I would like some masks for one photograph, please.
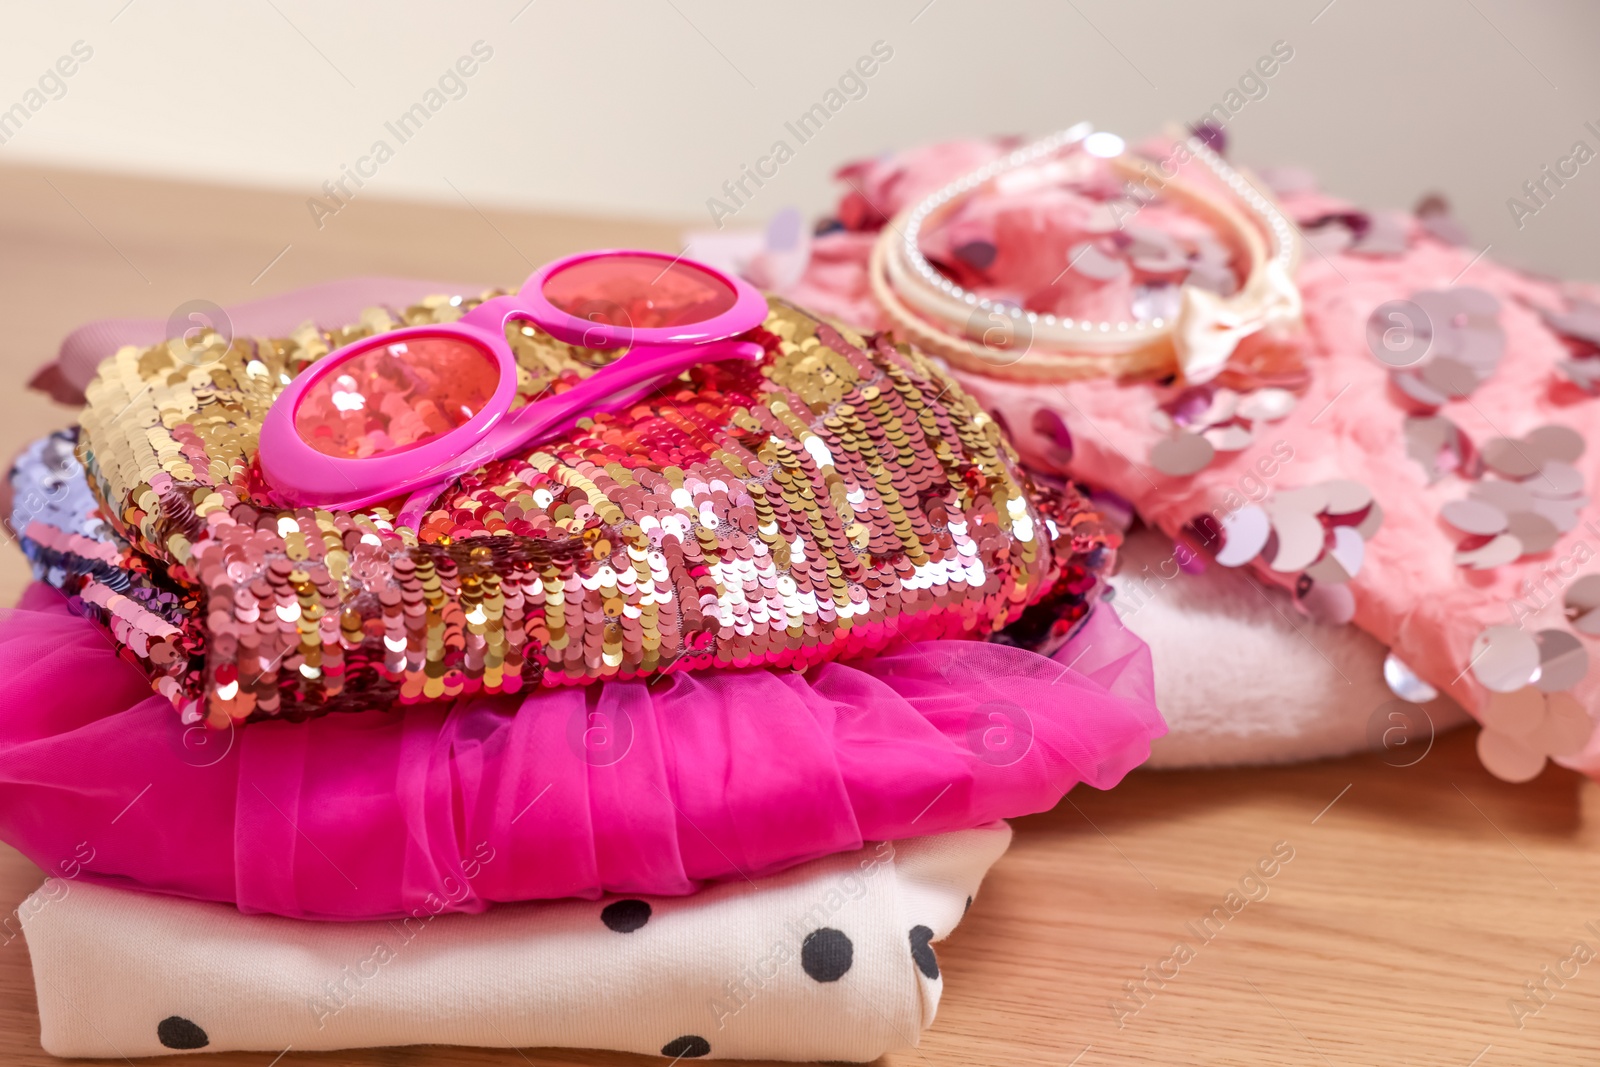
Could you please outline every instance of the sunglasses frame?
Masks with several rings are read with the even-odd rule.
[[[453,323],[407,327],[361,340],[328,353],[297,376],[279,395],[263,421],[258,455],[263,476],[277,497],[290,505],[345,509],[363,507],[443,484],[515,448],[557,431],[584,415],[627,405],[697,363],[734,358],[759,359],[763,351],[757,344],[732,340],[763,322],[768,311],[765,297],[749,283],[709,265],[664,253],[626,249],[589,251],[551,262],[532,273],[516,295],[489,299]],[[500,379],[486,405],[460,426],[403,449],[364,458],[338,457],[321,452],[302,438],[295,425],[296,410],[308,391],[351,358],[411,341],[438,338],[467,342],[498,364]],[[553,275],[582,263],[616,255],[660,260],[663,274],[680,264],[712,276],[735,292],[734,306],[710,319],[682,326],[643,328],[592,321],[557,308],[544,296],[543,287]],[[570,390],[512,410],[519,369],[504,330],[515,321],[526,321],[563,342],[593,349],[625,348],[629,351]],[[408,502],[402,518],[419,510]]]

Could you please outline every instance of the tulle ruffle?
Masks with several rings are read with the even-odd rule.
[[[1055,658],[977,641],[936,641],[903,646],[862,662],[825,664],[806,672],[718,671],[464,701],[452,707],[335,715],[302,723],[266,722],[225,734],[183,729],[92,623],[69,613],[59,593],[37,584],[0,624],[0,669],[10,681],[0,698],[0,835],[53,875],[235,903],[243,910],[326,920],[481,910],[493,902],[617,893],[686,894],[705,880],[753,877],[870,841],[942,833],[1047,809],[1079,782],[1108,789],[1147,757],[1150,741],[1166,731],[1153,703],[1149,652],[1103,604]]]

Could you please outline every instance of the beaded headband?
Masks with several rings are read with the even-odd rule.
[[[1174,154],[1156,164],[1127,151],[1121,139],[1081,124],[1025,146],[954,180],[907,208],[881,233],[870,258],[868,281],[876,300],[903,335],[963,370],[1026,380],[1062,381],[1083,378],[1180,376],[1198,383],[1218,376],[1241,340],[1271,325],[1298,325],[1301,301],[1291,278],[1299,253],[1291,225],[1272,204],[1196,135],[1180,143]],[[922,235],[978,190],[1011,173],[1042,165],[1073,150],[1104,160],[1113,174],[1150,195],[1167,195],[1218,226],[1246,264],[1238,291],[1225,297],[1191,285],[1182,286],[1182,303],[1174,315],[1112,322],[1070,318],[1031,310],[1019,303],[969,292],[930,263],[919,244]],[[1219,187],[1216,193],[1181,176],[1181,164],[1197,159]],[[1070,265],[1095,251],[1086,246]]]
[[[495,460],[458,479],[412,529],[382,506],[346,512],[276,506],[260,477],[254,454],[260,421],[280,390],[316,358],[349,341],[406,325],[452,321],[479,301],[433,298],[394,314],[373,308],[354,326],[326,333],[307,325],[288,338],[124,348],[103,363],[89,390],[76,452],[99,507],[92,524],[27,521],[23,543],[56,584],[77,597],[192,723],[286,718],[614,678],[647,678],[687,669],[760,665],[798,669],[906,640],[992,634],[1021,618],[1029,639],[1057,642],[1084,613],[1118,538],[1069,486],[1054,490],[1031,484],[997,425],[936,363],[882,335],[860,336],[775,301],[763,326],[746,335],[767,353],[756,365],[703,365],[625,411],[597,416],[536,450]],[[561,343],[526,323],[507,331],[518,364],[518,402],[573,386],[616,355]]]

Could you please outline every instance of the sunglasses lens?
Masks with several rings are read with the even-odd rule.
[[[542,284],[542,295],[556,308],[579,319],[621,328],[648,329],[688,326],[717,317],[735,307],[739,295],[728,282],[690,261],[617,253],[582,260],[551,274]]]
[[[459,427],[483,409],[493,396],[501,374],[497,362],[478,346],[457,337],[421,337],[371,349],[345,359],[321,377],[303,395],[294,413],[294,425],[301,439],[321,453],[341,458],[368,458],[406,451]]]

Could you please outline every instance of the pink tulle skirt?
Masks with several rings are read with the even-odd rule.
[[[1078,782],[1108,789],[1142,761],[1165,727],[1153,706],[1149,652],[1103,604],[1055,659],[996,644],[952,640],[908,645],[861,663],[826,663],[803,674],[758,670],[710,672],[465,701],[450,707],[335,715],[303,723],[261,723],[225,735],[186,729],[90,622],[72,615],[56,591],[36,584],[0,630],[0,835],[51,874],[236,904],[243,910],[317,919],[356,919],[484,909],[489,903],[610,893],[686,894],[704,880],[752,877],[870,841],[956,830],[1047,809]]]

